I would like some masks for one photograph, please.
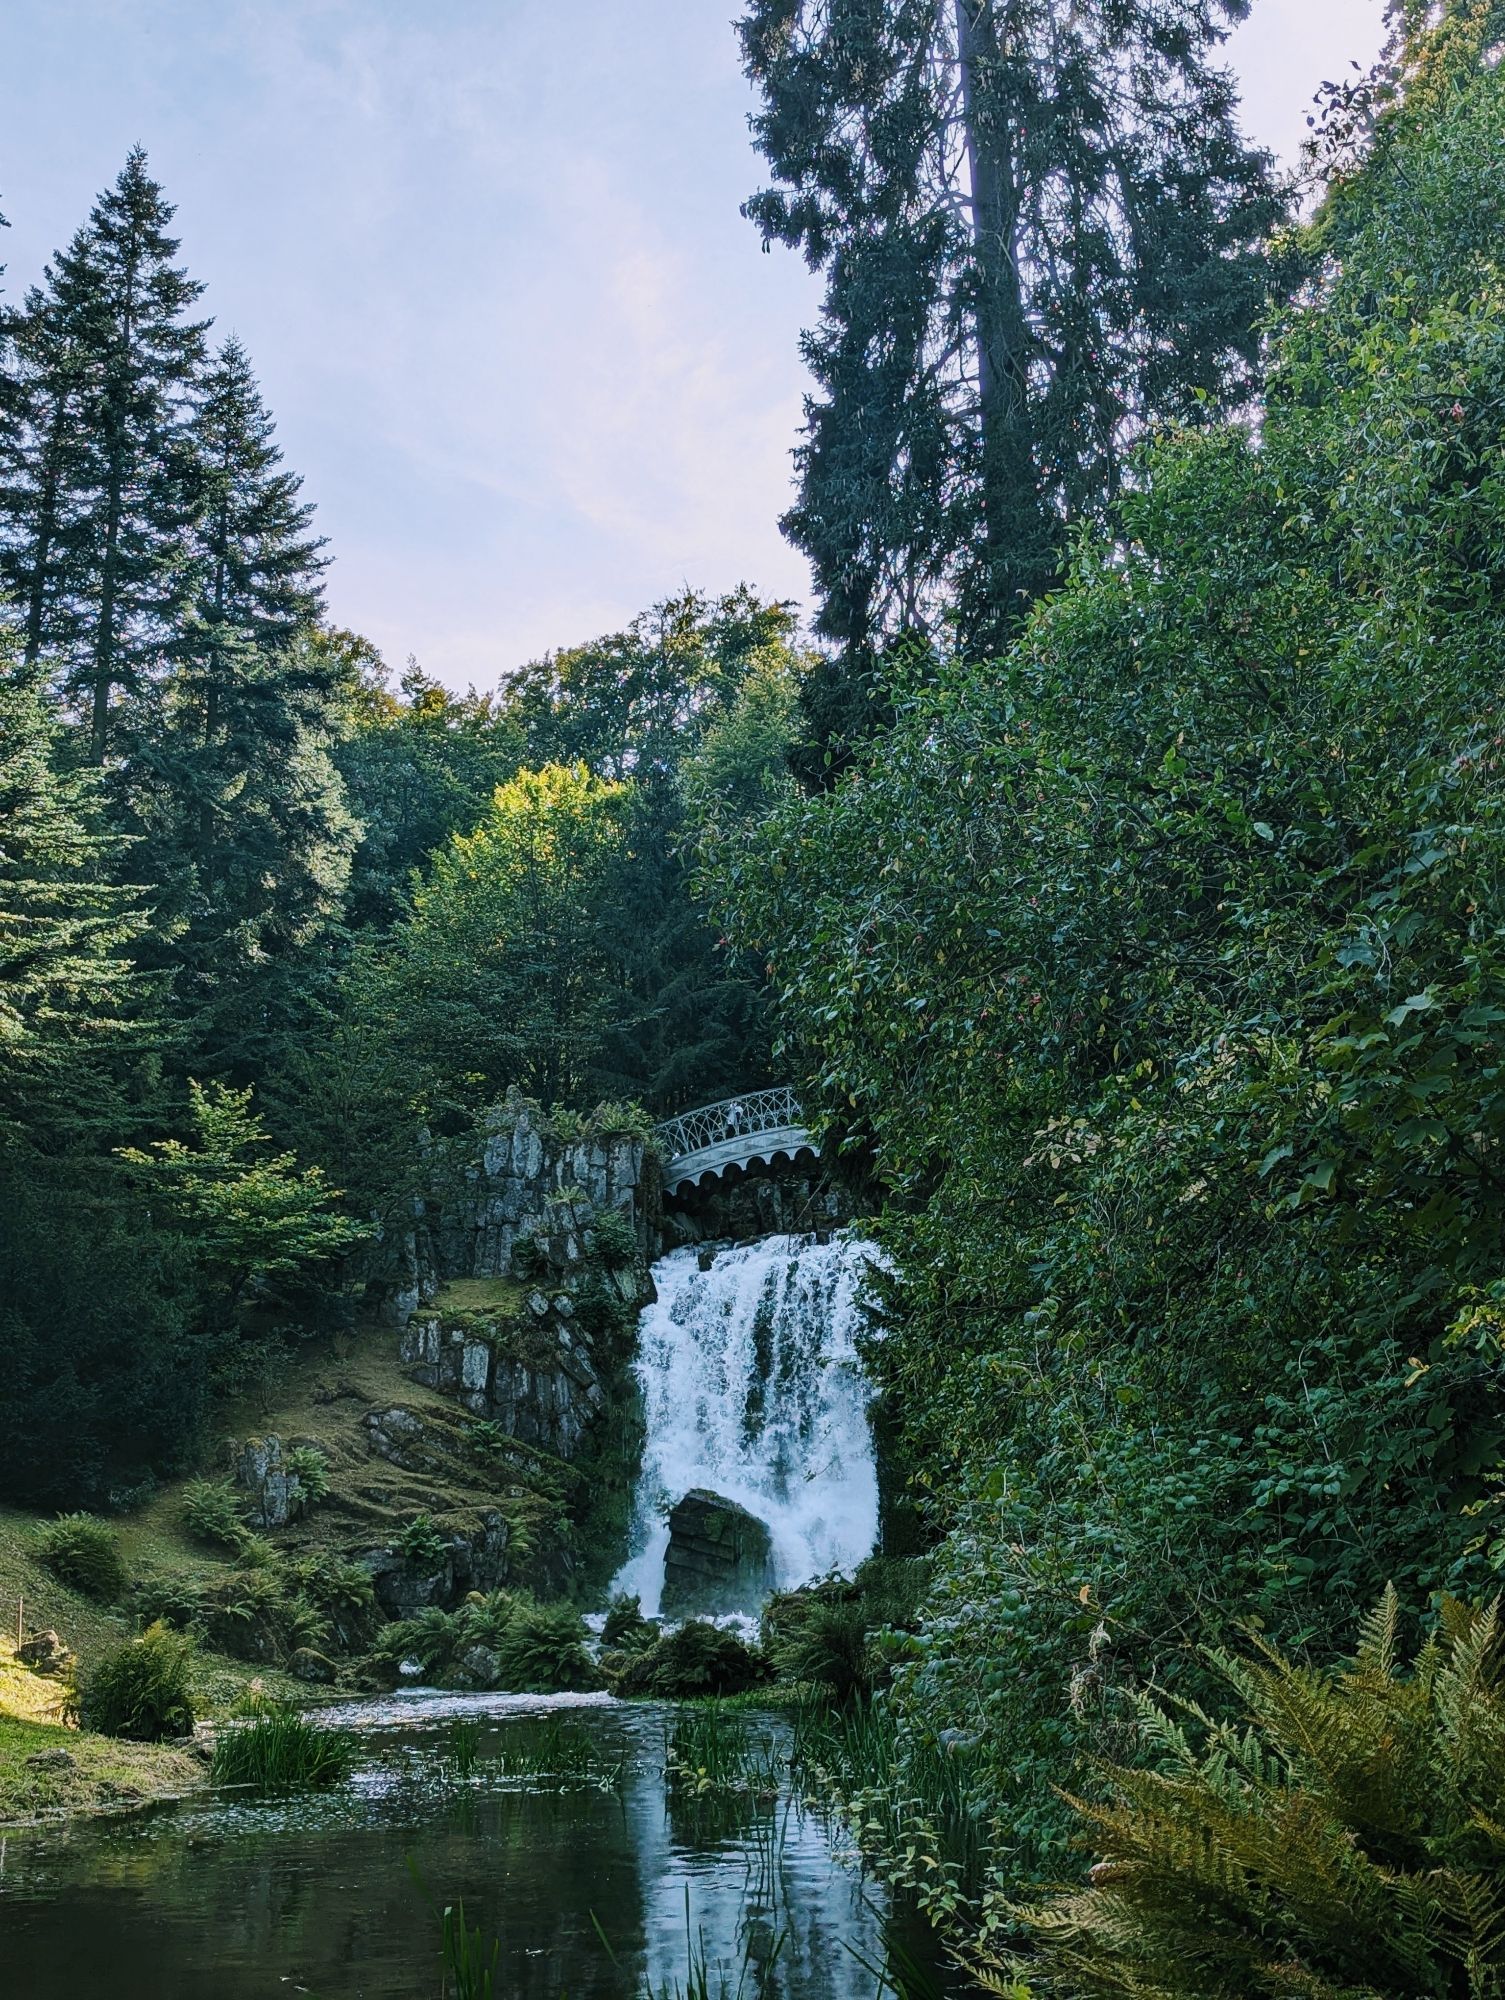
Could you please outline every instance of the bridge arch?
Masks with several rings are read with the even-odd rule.
[[[734,1167],[744,1169],[756,1163],[771,1164],[782,1158],[792,1162],[802,1152],[819,1153],[805,1125],[793,1088],[781,1086],[730,1098],[686,1112],[654,1127],[663,1164],[665,1194],[718,1178]]]

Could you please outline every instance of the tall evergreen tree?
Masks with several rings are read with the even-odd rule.
[[[329,690],[327,674],[313,655],[296,651],[294,641],[316,623],[321,607],[322,540],[309,534],[313,508],[299,499],[301,480],[282,468],[273,426],[242,344],[231,338],[216,357],[201,387],[191,438],[194,512],[190,598],[173,649],[168,755],[176,766],[202,887],[213,893],[220,884],[223,845],[236,837],[234,802],[250,760],[287,749],[309,719],[320,721]]]
[[[309,532],[313,509],[300,498],[301,480],[284,468],[273,425],[243,347],[232,338],[213,360],[199,391],[189,439],[190,468],[184,483],[192,507],[184,601],[169,647],[171,666],[144,698],[129,787],[146,873],[158,888],[163,956],[177,971],[179,1002],[192,1017],[194,1055],[237,1067],[292,1001],[272,1001],[268,983],[295,979],[302,949],[337,921],[355,833],[329,747],[342,661],[312,638],[322,604],[323,541]]]
[[[106,1091],[97,1060],[121,1034],[133,1007],[131,949],[144,921],[129,892],[109,886],[106,873],[114,840],[100,818],[95,775],[59,768],[61,724],[38,673],[0,658],[0,1138],[17,1136],[51,1151],[104,1116]]]
[[[179,244],[167,231],[174,212],[136,148],[79,233],[28,297],[18,330],[24,415],[0,497],[7,520],[3,561],[7,588],[23,609],[28,659],[54,659],[86,723],[90,760],[102,764],[110,746],[117,692],[137,693],[161,661],[186,589],[191,493],[186,445],[191,390],[203,356],[204,324],[187,317],[202,288],[173,263]]]
[[[819,627],[858,669],[894,630],[934,631],[953,614],[964,644],[994,650],[1058,573],[1069,521],[1101,510],[1122,483],[1126,451],[1151,423],[1238,401],[1252,387],[1264,277],[1259,242],[1280,214],[1268,159],[1240,139],[1232,80],[1211,55],[1249,0],[843,0],[752,0],[740,29],[747,71],[764,99],[753,128],[778,182],[745,206],[768,240],[796,246],[828,277],[823,321],[804,343],[818,389],[808,400],[799,495],[784,527],[811,559],[821,602]]]

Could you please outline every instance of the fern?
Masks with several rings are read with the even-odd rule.
[[[1391,1591],[1363,1624],[1352,1663],[1326,1672],[1291,1662],[1259,1640],[1246,1657],[1211,1656],[1245,1713],[1219,1721],[1190,1706],[1141,1705],[1141,1740],[1155,1768],[1108,1768],[1105,1802],[1073,1801],[1099,1857],[1086,1886],[1016,1914],[1035,1942],[1033,1956],[977,1967],[984,1990],[1090,2000],[1298,2000],[1505,2000],[1505,1643],[1499,1602],[1478,1609],[1445,1602],[1437,1630],[1402,1670],[1399,1603]]]

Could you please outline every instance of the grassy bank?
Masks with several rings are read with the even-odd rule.
[[[9,1645],[0,1656],[0,1826],[10,1826],[44,1815],[129,1807],[185,1792],[202,1783],[207,1770],[201,1756],[180,1746],[128,1743],[67,1727],[60,1717],[61,1688],[17,1665]]]
[[[78,1658],[86,1663],[104,1649],[133,1636],[134,1624],[122,1610],[97,1604],[53,1578],[35,1559],[36,1516],[0,1508],[0,1828],[45,1815],[127,1807],[183,1793],[204,1782],[207,1766],[199,1754],[180,1745],[129,1743],[73,1728],[62,1717],[64,1689],[59,1680],[31,1672],[16,1661],[15,1649],[18,1608],[23,1605],[27,1631],[54,1629]],[[270,1695],[306,1701],[311,1690],[275,1671],[203,1651],[194,1664],[194,1705],[203,1720],[221,1719],[241,1701],[254,1680]],[[167,1537],[157,1539],[158,1553],[168,1552]]]

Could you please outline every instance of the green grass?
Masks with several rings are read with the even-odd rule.
[[[91,1734],[64,1724],[61,1715],[63,1691],[59,1685],[15,1665],[7,1650],[0,1649],[0,1827],[14,1826],[40,1816],[96,1810],[186,1793],[204,1781],[204,1766],[196,1755],[180,1746],[133,1743]],[[57,1765],[50,1759],[60,1750],[70,1762]],[[28,1764],[28,1758],[41,1755],[49,1760],[41,1765]]]
[[[327,1788],[347,1781],[356,1761],[356,1740],[346,1732],[318,1727],[293,1708],[278,1706],[219,1733],[209,1776],[215,1785],[245,1787],[267,1795],[308,1788]]]
[[[672,1791],[685,1797],[715,1793],[776,1797],[788,1767],[771,1736],[751,1728],[744,1715],[713,1699],[680,1712],[666,1726],[665,1775]]]
[[[432,1305],[421,1310],[444,1317],[460,1314],[480,1314],[510,1317],[521,1309],[529,1288],[514,1280],[498,1277],[449,1280],[443,1285]]]
[[[552,1716],[540,1721],[510,1727],[490,1766],[497,1776],[512,1780],[529,1780],[554,1784],[586,1784],[606,1791],[619,1788],[625,1772],[625,1760],[601,1757],[589,1732]]]
[[[482,1731],[479,1723],[471,1719],[457,1718],[450,1722],[446,1731],[442,1754],[442,1761],[447,1774],[458,1780],[465,1780],[473,1776],[480,1758]]]

